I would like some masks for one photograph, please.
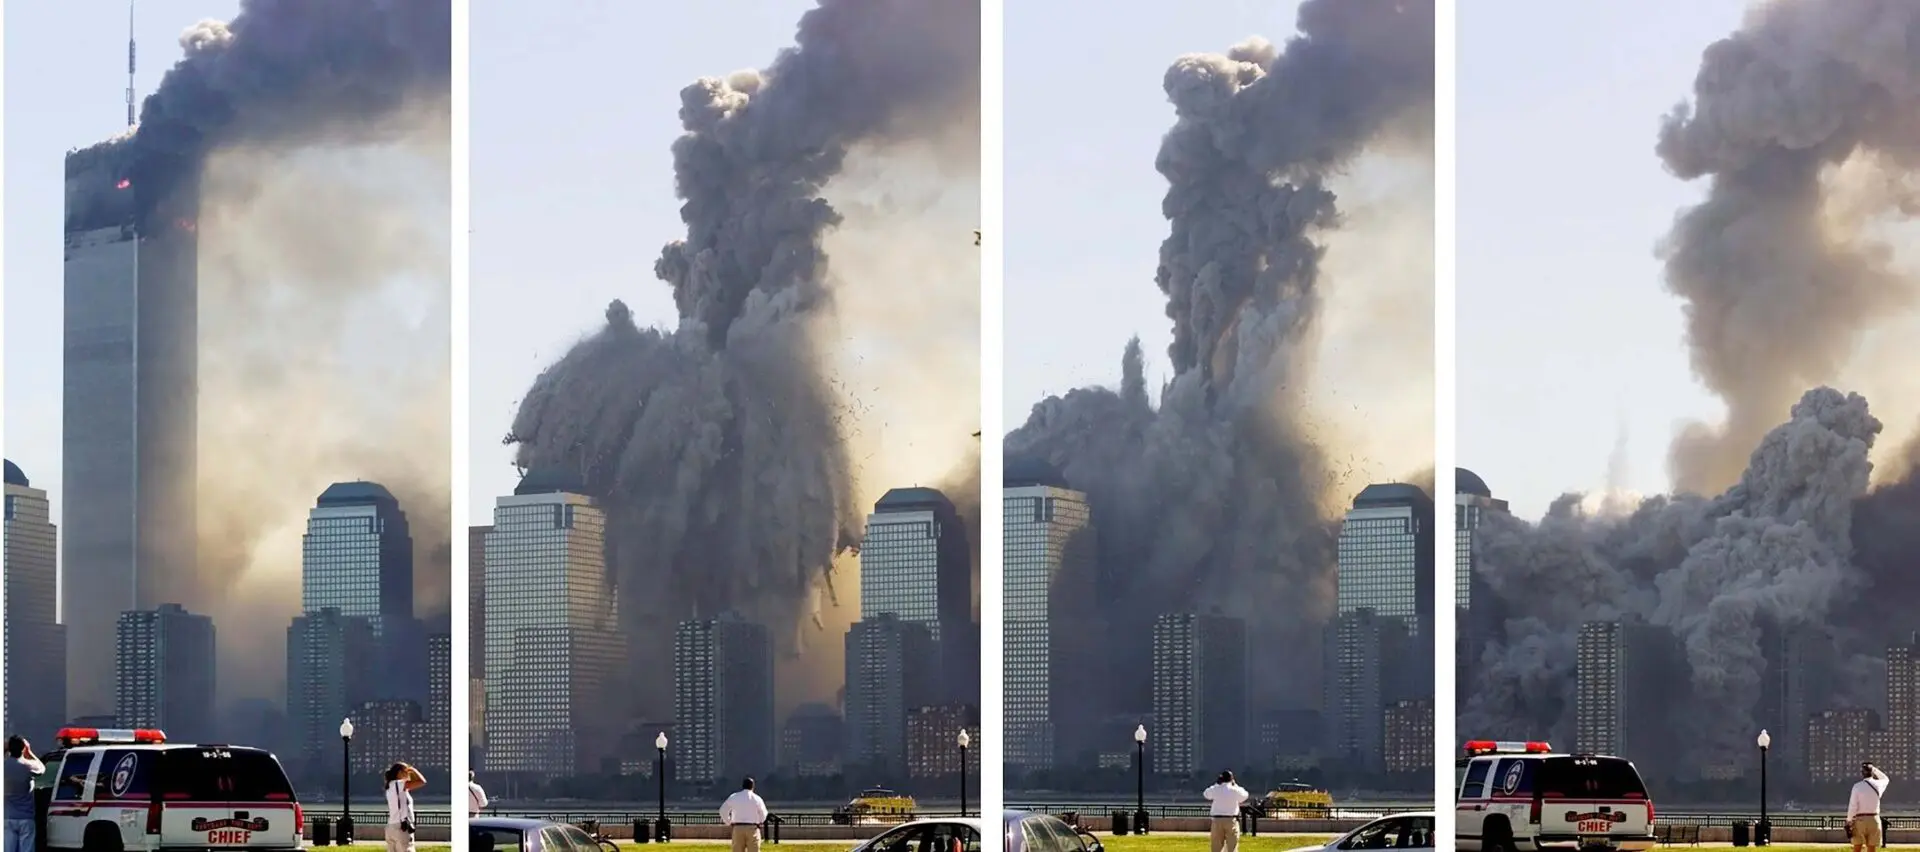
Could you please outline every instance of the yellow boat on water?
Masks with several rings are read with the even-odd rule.
[[[833,821],[845,825],[862,825],[904,823],[913,819],[916,809],[916,802],[912,797],[884,788],[870,788],[853,797],[847,804],[835,812]]]
[[[1261,801],[1264,812],[1271,816],[1301,818],[1325,818],[1331,815],[1333,800],[1329,791],[1299,782],[1281,783]]]

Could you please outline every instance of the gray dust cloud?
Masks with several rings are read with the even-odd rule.
[[[682,619],[734,611],[768,626],[783,650],[778,691],[781,704],[832,699],[843,677],[841,635],[858,613],[852,558],[869,504],[894,482],[902,446],[884,446],[888,426],[869,411],[878,398],[890,398],[894,410],[917,407],[903,398],[936,390],[852,384],[851,341],[943,333],[960,318],[927,311],[940,257],[909,255],[915,240],[893,246],[859,237],[872,228],[860,211],[902,200],[874,197],[890,168],[978,197],[979,3],[973,0],[824,0],[800,18],[794,43],[763,70],[700,79],[682,91],[679,114],[684,131],[671,149],[686,236],[664,246],[653,271],[672,291],[679,321],[673,329],[640,327],[622,301],[608,306],[605,325],[545,370],[523,397],[508,438],[522,469],[556,469],[577,480],[608,509],[608,563],[635,672],[669,670],[672,627]],[[944,453],[930,453],[929,484],[945,489],[978,531],[978,446],[966,433],[977,428],[978,370],[976,356],[955,374],[919,377],[968,403]],[[849,306],[894,289],[923,302],[909,310],[874,315]],[[672,710],[670,688],[634,694],[632,711],[655,719]],[[977,317],[977,258],[964,256],[976,271],[948,282],[965,288]],[[966,237],[978,220],[952,224],[951,244],[978,255]],[[978,323],[961,330],[977,351]]]
[[[1147,654],[1150,620],[1163,613],[1212,607],[1249,620],[1250,639],[1261,662],[1253,699],[1267,706],[1294,706],[1318,694],[1320,628],[1332,614],[1338,514],[1362,486],[1346,459],[1366,445],[1365,438],[1316,429],[1306,384],[1317,359],[1330,288],[1353,283],[1326,275],[1327,242],[1348,226],[1329,187],[1366,154],[1399,155],[1430,164],[1433,121],[1433,3],[1309,0],[1298,9],[1298,34],[1282,46],[1254,38],[1225,53],[1182,56],[1165,74],[1165,91],[1177,115],[1155,162],[1169,185],[1161,208],[1170,224],[1156,277],[1172,324],[1171,377],[1155,398],[1146,383],[1146,356],[1136,338],[1122,352],[1119,388],[1084,387],[1041,401],[1005,440],[1006,458],[1044,460],[1090,498],[1099,532],[1092,576],[1060,576],[1057,586],[1077,590],[1073,618],[1095,623],[1057,638],[1064,669],[1084,674],[1089,706],[1146,706],[1147,679],[1124,674]],[[1430,430],[1417,456],[1430,469]],[[1396,473],[1431,482],[1431,471]],[[1431,362],[1431,347],[1408,356]]]

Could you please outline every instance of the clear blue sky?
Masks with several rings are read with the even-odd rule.
[[[798,16],[815,4],[806,0],[730,0],[701,3],[629,3],[610,0],[570,0],[542,5],[536,16],[514,5],[475,3],[470,14],[471,276],[471,522],[489,523],[495,497],[510,493],[517,481],[510,449],[501,445],[521,396],[536,375],[582,336],[600,328],[608,301],[623,298],[641,325],[676,325],[670,291],[651,272],[661,245],[685,234],[673,188],[670,145],[679,134],[679,91],[697,78],[768,65],[778,49],[791,44]]]
[[[7,6],[5,22],[5,268],[5,455],[21,466],[36,487],[50,491],[56,523],[59,519],[62,406],[62,364],[64,156],[69,149],[91,144],[124,131],[128,17],[125,0],[64,0],[58,3],[14,3]],[[201,19],[231,19],[239,9],[237,0],[139,0],[136,35],[140,48],[136,95],[143,98],[180,56],[177,40],[183,30]]]
[[[1560,492],[1604,488],[1609,457],[1625,426],[1628,489],[1650,494],[1667,488],[1665,450],[1680,421],[1719,418],[1721,405],[1693,379],[1683,346],[1681,303],[1665,291],[1654,249],[1680,208],[1700,198],[1703,189],[1668,176],[1652,151],[1660,117],[1689,93],[1702,50],[1740,25],[1743,0],[1540,3],[1527,0],[1480,0],[1461,4],[1458,20],[1458,463],[1475,471],[1522,516],[1537,517]]]

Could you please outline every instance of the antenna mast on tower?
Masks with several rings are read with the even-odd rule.
[[[129,0],[129,42],[128,65],[129,83],[125,93],[127,127],[132,128],[136,122],[134,83],[135,76],[136,60],[134,29],[134,0]]]

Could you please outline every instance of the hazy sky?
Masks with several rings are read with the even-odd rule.
[[[36,487],[50,491],[56,524],[60,517],[60,458],[62,415],[62,373],[64,157],[68,150],[98,142],[125,130],[128,5],[124,0],[69,0],[59,3],[10,4],[6,10],[5,151],[5,456],[20,465]],[[135,23],[140,52],[136,91],[142,99],[181,55],[177,40],[182,31],[200,19],[231,19],[240,7],[236,0],[140,0]]]
[[[1483,0],[1461,4],[1458,21],[1458,463],[1476,472],[1522,516],[1537,517],[1563,491],[1602,489],[1617,440],[1626,435],[1626,488],[1646,494],[1666,490],[1666,446],[1682,420],[1719,418],[1721,407],[1693,378],[1683,346],[1681,304],[1665,291],[1654,250],[1680,208],[1700,198],[1704,189],[1668,176],[1653,150],[1660,117],[1689,94],[1701,51],[1739,26],[1743,0],[1540,3],[1523,0]]]
[[[471,273],[471,448],[473,464],[469,501],[473,524],[489,523],[494,500],[517,484],[510,448],[501,445],[521,396],[539,372],[583,336],[603,326],[605,306],[614,298],[626,300],[640,326],[676,324],[670,289],[652,274],[660,246],[685,234],[674,192],[670,145],[679,134],[679,90],[700,77],[768,65],[779,48],[790,45],[800,13],[816,4],[805,0],[731,0],[694,4],[568,0],[541,6],[535,27],[526,13],[497,4],[474,4],[470,17]]]

